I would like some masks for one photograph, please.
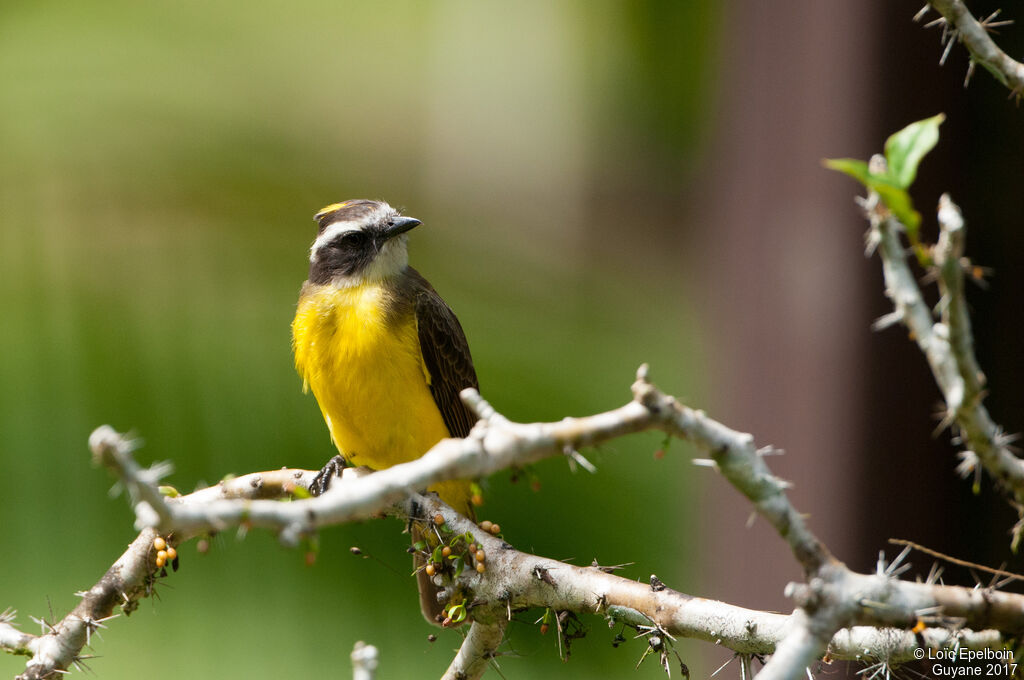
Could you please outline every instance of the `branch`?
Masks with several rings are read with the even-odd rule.
[[[31,656],[18,680],[37,680],[53,676],[84,660],[83,649],[91,643],[91,636],[110,619],[115,617],[114,610],[119,607],[127,616],[138,607],[138,601],[152,594],[158,577],[164,573],[155,563],[154,541],[159,535],[153,528],[145,528],[90,590],[79,593],[82,601],[66,616],[57,623],[42,622],[47,630],[41,635],[25,634],[12,626],[13,612],[7,610],[0,617],[0,650]],[[316,473],[312,471],[282,469],[275,471],[251,474],[232,479],[177,499],[177,504],[214,503],[222,499],[287,497],[293,492],[296,484],[307,484]],[[112,446],[130,459],[133,443],[107,427],[103,432],[97,430],[89,439],[95,450],[106,446]],[[179,542],[184,536],[176,535],[173,542]],[[127,469],[141,470],[138,465]],[[149,478],[144,470],[140,477]]]
[[[124,553],[92,588],[79,594],[83,599],[63,620],[52,624],[42,622],[49,632],[38,636],[24,636],[17,653],[30,654],[32,658],[26,663],[26,671],[16,680],[38,680],[51,676],[56,671],[62,671],[74,664],[78,665],[82,659],[81,651],[91,640],[92,633],[105,626],[104,622],[113,617],[114,608],[120,606],[126,614],[134,610],[138,599],[151,594],[155,566],[149,554],[156,534],[154,530],[145,530],[132,542]]]
[[[930,6],[941,14],[944,27],[943,39],[947,46],[942,58],[943,62],[954,40],[959,40],[969,51],[972,64],[981,64],[998,80],[1010,89],[1013,95],[1019,97],[1024,90],[1024,65],[1012,59],[991,39],[989,32],[992,28],[1010,22],[994,22],[997,12],[980,22],[972,15],[962,0],[928,0]]]
[[[744,655],[775,654],[761,672],[765,678],[793,677],[826,652],[838,659],[878,658],[889,664],[904,661],[922,644],[990,647],[1001,644],[1004,634],[1024,630],[1024,596],[897,581],[899,560],[873,575],[854,574],[830,555],[786,497],[785,484],[771,473],[751,435],[736,432],[665,395],[647,380],[646,367],[640,367],[630,403],[602,414],[550,423],[520,424],[509,422],[471,389],[462,395],[482,419],[465,440],[443,440],[420,459],[377,472],[351,468],[319,498],[302,497],[315,472],[289,469],[248,474],[181,497],[155,487],[164,465],[144,470],[132,460],[133,442],[104,425],[89,438],[95,458],[115,470],[129,490],[142,534],[75,611],[40,637],[25,636],[0,619],[0,639],[9,651],[34,654],[24,678],[36,678],[76,663],[93,630],[120,604],[128,613],[137,599],[151,593],[157,571],[152,548],[157,529],[174,542],[237,525],[275,528],[286,545],[323,526],[389,513],[432,524],[436,536],[463,551],[463,563],[477,566],[457,574],[443,565],[433,578],[448,606],[465,607],[474,623],[449,671],[450,677],[478,677],[493,660],[512,612],[540,606],[560,613],[597,614],[635,629],[666,662],[666,647],[677,635],[712,641]],[[689,439],[712,456],[702,463],[720,471],[746,497],[788,544],[807,574],[807,584],[791,584],[786,591],[799,605],[791,616],[754,611],[691,596],[668,588],[653,575],[649,584],[619,578],[600,566],[581,567],[517,551],[431,496],[409,492],[448,479],[471,477],[557,455],[580,457],[575,449],[648,428]],[[933,624],[918,639],[908,628],[921,629],[924,617]]]
[[[366,644],[361,641],[355,643],[354,648],[350,655],[353,667],[353,680],[374,680],[378,664],[378,658],[379,654],[378,650],[375,646]]]
[[[499,620],[490,624],[475,622],[471,625],[469,632],[455,657],[443,676],[441,680],[473,680],[482,676],[496,655],[496,651],[503,639],[505,627],[505,621]]]
[[[419,459],[365,475],[345,476],[321,496],[285,504],[273,501],[222,499],[199,503],[166,498],[156,490],[153,471],[142,470],[131,459],[132,444],[105,425],[89,438],[96,458],[115,470],[132,492],[138,529],[153,527],[162,532],[190,536],[241,524],[278,530],[284,543],[294,545],[300,537],[323,527],[371,517],[404,500],[411,489],[421,489],[446,480],[484,477],[497,471],[560,455],[581,458],[576,450],[635,432],[654,429],[687,439],[711,454],[713,466],[754,503],[756,509],[788,543],[807,574],[833,559],[788,500],[785,482],[772,475],[751,435],[737,432],[662,393],[647,380],[647,367],[642,366],[632,387],[634,399],[618,409],[582,418],[569,418],[553,423],[518,424],[497,413],[474,389],[464,390],[462,397],[481,419],[465,439],[444,439]]]
[[[12,623],[16,616],[16,610],[9,608],[0,613],[0,649],[9,653],[21,655],[31,656],[32,652],[29,646],[37,636],[25,633],[17,629]]]
[[[964,223],[958,207],[945,195],[940,199],[939,212],[940,237],[932,252],[939,273],[941,320],[936,322],[907,261],[907,255],[899,236],[903,226],[884,209],[873,192],[862,204],[870,224],[868,240],[879,244],[878,252],[882,260],[886,294],[894,304],[895,310],[892,315],[887,315],[876,328],[897,321],[902,322],[925,356],[946,404],[946,415],[942,426],[956,424],[958,440],[967,446],[959,471],[965,475],[976,472],[979,462],[1012,497],[1020,513],[1024,507],[1024,462],[1010,451],[1008,445],[1011,440],[992,419],[984,405],[984,377],[976,360],[964,291],[964,260],[963,255]],[[1019,541],[1020,523],[1016,529]]]
[[[895,311],[881,319],[876,328],[902,321],[924,354],[948,406],[944,425],[957,424],[960,440],[972,447],[964,463],[981,462],[1012,494],[1019,509],[1024,507],[1024,463],[1005,448],[1008,441],[982,404],[984,378],[974,356],[970,324],[963,295],[963,221],[956,206],[945,195],[940,202],[940,238],[931,255],[937,265],[940,284],[942,319],[936,322],[907,263],[907,255],[898,235],[902,226],[881,203],[878,194],[872,191],[863,203],[871,224],[867,239],[869,253],[877,246],[882,260],[887,296],[894,302]],[[787,594],[799,605],[793,616],[793,629],[758,676],[767,680],[796,677],[824,652],[839,630],[856,624],[918,629],[927,619],[952,629],[962,625],[998,628],[1012,637],[1024,627],[1024,599],[1017,595],[926,584],[910,584],[898,581],[899,565],[909,548],[887,567],[881,558],[876,575],[855,574],[838,562],[821,564],[805,584],[789,584]],[[875,166],[885,162],[880,156],[871,160]],[[893,660],[881,659],[886,668]]]
[[[478,623],[494,625],[510,620],[514,612],[535,608],[605,616],[611,624],[621,623],[643,632],[698,639],[714,643],[744,655],[775,655],[762,672],[793,663],[800,671],[828,651],[830,658],[859,661],[866,657],[883,658],[894,665],[915,659],[914,652],[924,644],[940,648],[955,644],[970,648],[1000,646],[1004,632],[1024,631],[1024,596],[955,586],[912,583],[897,580],[907,549],[891,565],[881,561],[876,575],[856,574],[837,562],[824,566],[809,585],[790,585],[787,593],[801,607],[791,616],[753,610],[689,595],[667,587],[654,576],[648,584],[616,576],[596,564],[582,567],[515,550],[509,543],[488,533],[435,497],[417,496],[411,501],[428,515],[442,515],[441,535],[470,535],[486,554],[486,569],[481,575],[468,570],[444,591],[442,598],[468,592],[470,616]],[[920,639],[910,629],[922,620],[933,625],[922,630]],[[493,656],[494,643],[484,656]]]

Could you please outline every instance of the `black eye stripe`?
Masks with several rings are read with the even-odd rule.
[[[364,231],[352,231],[341,234],[330,242],[329,247],[348,249],[361,247],[366,243],[367,235]]]

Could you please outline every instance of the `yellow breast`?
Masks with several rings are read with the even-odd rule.
[[[388,292],[378,283],[350,287],[315,286],[306,285],[292,327],[296,366],[306,389],[313,390],[338,451],[353,464],[379,469],[417,458],[449,434],[429,389],[429,376],[421,354],[414,309],[395,313]],[[468,484],[464,482],[440,484],[436,489],[445,501],[462,510],[468,495]]]

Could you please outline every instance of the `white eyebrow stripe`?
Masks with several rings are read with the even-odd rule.
[[[310,251],[310,260],[312,263],[315,259],[315,253],[320,249],[340,235],[348,232],[357,231],[362,228],[362,223],[358,221],[339,221],[331,224],[318,236],[312,245]]]

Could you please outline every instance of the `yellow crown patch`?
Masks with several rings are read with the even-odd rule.
[[[339,203],[333,203],[326,206],[317,212],[314,217],[314,220],[318,220],[325,215],[331,212],[333,212],[344,207],[350,203],[350,201],[346,201]]]

